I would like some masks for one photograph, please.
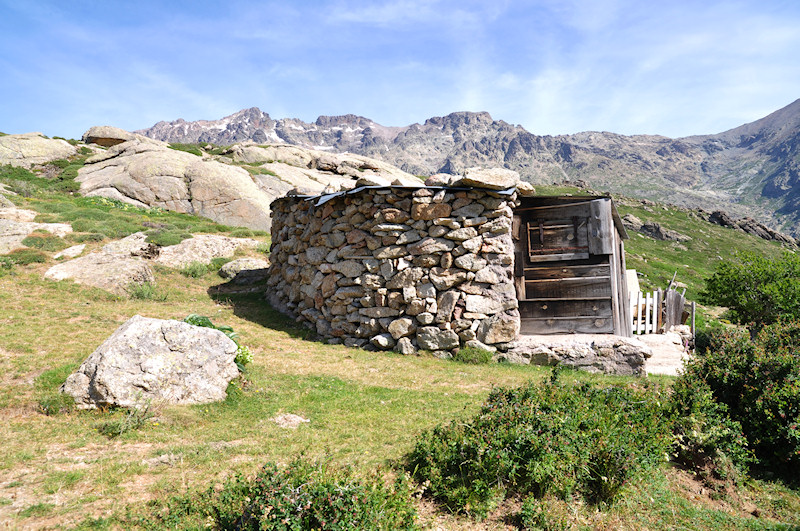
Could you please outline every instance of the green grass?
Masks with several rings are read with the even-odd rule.
[[[202,151],[197,144],[173,143],[169,143],[168,147],[174,150],[186,152],[198,156],[202,156]]]

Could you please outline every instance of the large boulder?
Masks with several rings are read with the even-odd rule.
[[[55,160],[67,158],[76,154],[77,149],[64,140],[47,138],[40,133],[33,133],[19,134],[0,136],[0,165],[8,164],[20,167],[29,168],[37,164],[43,164]]]
[[[94,126],[89,129],[82,137],[83,142],[87,143],[91,143],[106,147],[110,147],[127,141],[135,139],[141,136],[112,126]]]
[[[70,279],[79,284],[90,286],[105,290],[120,296],[126,296],[131,285],[155,281],[152,270],[146,261],[140,257],[99,251],[54,265],[44,275],[46,279],[57,281]]]
[[[453,183],[454,186],[467,186],[501,190],[515,187],[520,184],[519,172],[502,168],[476,168],[467,169],[462,178]]]
[[[184,240],[178,244],[161,248],[155,262],[168,267],[177,268],[185,267],[193,262],[210,263],[212,259],[232,257],[238,248],[254,248],[260,243],[256,240],[247,238],[235,238],[218,235],[195,235],[194,237]]]
[[[269,205],[274,197],[264,193],[245,169],[204,159],[192,154],[171,149],[165,143],[138,137],[113,146],[106,151],[89,157],[75,180],[81,183],[80,191],[83,195],[108,197],[141,207],[154,207],[206,217],[223,224],[267,230],[270,224]]]
[[[154,404],[197,404],[224,400],[229,382],[239,374],[235,361],[237,345],[220,331],[191,325],[180,321],[153,319],[136,315],[121,326],[83,362],[76,372],[70,375],[60,390],[73,397],[78,408],[85,409],[116,406],[123,407],[141,407],[149,401]]]

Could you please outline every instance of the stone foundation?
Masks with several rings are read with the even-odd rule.
[[[268,299],[273,306],[309,325],[330,342],[362,347],[369,345],[408,354],[422,348],[444,356],[467,344],[503,349],[518,336],[520,321],[513,279],[513,245],[510,232],[516,193],[482,189],[366,187],[328,196],[280,198],[272,203],[272,244]]]
[[[653,355],[652,349],[637,338],[628,338],[614,335],[596,334],[576,334],[572,335],[523,335],[509,345],[506,351],[495,358],[513,363],[543,365],[563,365],[597,373],[640,376],[645,374],[644,365],[646,360]]]

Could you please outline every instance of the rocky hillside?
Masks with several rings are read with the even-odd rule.
[[[187,122],[183,120],[159,123],[138,133],[168,142],[206,142],[223,145],[248,140],[259,142],[281,142],[324,151],[357,153],[386,161],[414,174],[459,173],[470,166],[501,166],[519,171],[523,178],[535,184],[584,180],[594,188],[635,196],[665,201],[682,206],[725,209],[737,217],[750,216],[771,226],[796,235],[800,234],[800,148],[800,99],[788,106],[758,121],[718,134],[674,139],[650,135],[628,136],[605,132],[584,132],[570,135],[540,136],[482,113],[459,112],[403,127],[385,127],[366,118],[350,115],[332,117],[321,116],[313,124],[294,119],[274,120],[257,108],[246,109],[217,121]]]

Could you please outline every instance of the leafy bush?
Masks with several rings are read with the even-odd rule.
[[[271,463],[265,465],[252,479],[237,475],[225,482],[221,489],[210,488],[204,492],[175,497],[163,504],[155,501],[152,514],[141,518],[138,524],[149,529],[175,529],[202,528],[252,530],[304,530],[319,529],[342,530],[417,530],[414,511],[407,482],[402,474],[391,487],[378,475],[359,479],[348,469],[335,469],[323,462],[312,463],[302,459],[297,459],[285,468]]]
[[[478,414],[470,420],[441,425],[422,435],[407,459],[407,466],[416,480],[425,485],[429,493],[451,509],[482,517],[502,498],[517,494],[539,498],[550,495],[566,499],[577,493],[593,503],[613,501],[628,481],[640,471],[663,461],[669,442],[669,423],[659,402],[660,392],[656,389],[637,390],[619,387],[600,388],[589,384],[561,385],[554,380],[548,384],[532,385],[516,389],[495,389]]]
[[[762,328],[753,340],[745,330],[729,330],[714,334],[708,351],[698,356],[690,363],[676,385],[697,388],[707,385],[715,401],[727,407],[731,419],[739,423],[759,466],[775,474],[796,480],[800,475],[800,321],[776,323]]]
[[[737,252],[733,262],[721,262],[710,278],[706,279],[706,288],[701,294],[701,302],[727,307],[732,320],[739,323],[754,323],[761,325],[773,323],[780,319],[800,319],[800,255],[787,252],[779,258],[773,259],[755,252]]]
[[[196,326],[206,327],[221,331],[237,345],[237,352],[234,360],[240,371],[244,371],[246,365],[252,362],[253,358],[252,354],[248,347],[240,344],[238,334],[234,332],[233,328],[227,325],[216,326],[208,317],[197,314],[190,314],[183,321]]]
[[[567,505],[562,501],[554,499],[550,497],[540,499],[530,496],[523,501],[519,515],[520,523],[522,529],[531,530],[558,531],[571,529],[570,519],[570,515],[567,510]]]
[[[690,376],[689,370],[676,381],[672,388],[671,410],[673,418],[673,450],[676,461],[708,479],[713,478],[736,482],[740,475],[745,474],[752,460],[752,455],[748,448],[740,423],[731,419],[726,405],[715,401],[711,389],[704,380]]]
[[[472,364],[486,364],[491,362],[493,358],[493,353],[484,349],[472,347],[466,347],[458,350],[456,354],[454,355],[453,360],[463,363]]]

